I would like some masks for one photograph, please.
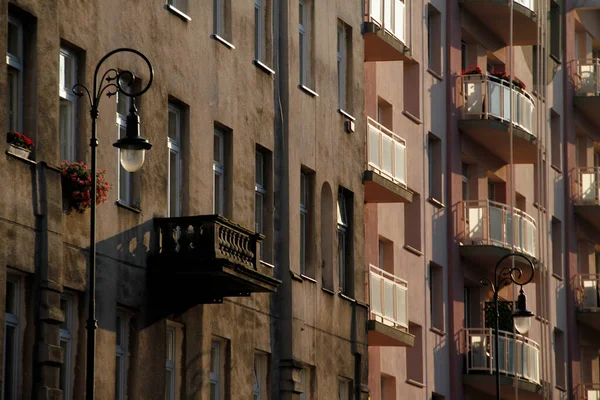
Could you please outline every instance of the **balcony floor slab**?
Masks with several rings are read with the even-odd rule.
[[[600,96],[590,96],[576,95],[574,99],[574,104],[577,109],[592,123],[597,127],[600,127]]]
[[[363,22],[363,29],[365,61],[406,61],[410,62],[414,61],[411,57],[409,48],[397,38],[381,29],[378,25],[372,22]]]
[[[532,382],[506,375],[500,375],[500,382],[502,399],[516,399],[514,387],[515,379],[518,386],[518,400],[536,400],[542,398],[542,386]],[[496,395],[496,386],[495,375],[482,371],[479,373],[463,374],[463,384],[469,388],[474,389],[476,392],[491,396]]]
[[[577,319],[580,323],[585,325],[599,332],[600,332],[600,308],[594,308],[596,309],[577,310]]]
[[[363,173],[363,180],[365,195],[365,203],[409,203],[413,201],[413,193],[409,190],[397,184],[375,172],[368,170]]]
[[[589,224],[598,231],[600,232],[600,204],[597,200],[586,204],[585,202],[579,200],[575,202],[574,209],[576,215],[577,215]]]
[[[383,346],[406,347],[413,347],[415,336],[409,333],[384,324],[375,320],[367,320],[368,340],[368,346]]]
[[[489,271],[490,274],[493,274],[495,265],[498,260],[512,252],[510,248],[492,245],[465,245],[460,245],[460,253],[461,257],[482,271]],[[524,260],[519,257],[513,257],[515,264],[525,267],[526,265]],[[530,259],[535,265],[538,261],[527,254],[516,251],[516,253],[522,254]],[[536,278],[540,274],[535,274]]]

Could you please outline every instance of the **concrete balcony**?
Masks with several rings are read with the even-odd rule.
[[[537,258],[537,225],[533,217],[514,207],[514,216],[511,211],[511,207],[505,204],[487,200],[461,201],[459,210],[461,227],[460,238],[460,255],[476,265],[493,267],[498,259],[511,252],[520,253],[536,262]],[[519,256],[514,262],[519,263],[525,262]]]
[[[367,323],[368,335],[368,346],[414,346],[414,335],[409,334],[407,296],[408,286],[407,282],[387,272],[370,264],[369,269],[368,283],[370,311]]]
[[[579,322],[599,332],[600,332],[600,274],[578,274],[574,283],[577,303],[577,318]]]
[[[259,260],[261,235],[244,228],[218,215],[207,215],[202,216],[154,219],[159,234],[157,271],[155,277],[163,287],[174,291],[176,300],[186,303],[183,308],[202,303],[220,303],[224,297],[247,296],[255,293],[276,291],[280,281],[273,277],[273,269]]]
[[[573,200],[575,213],[595,228],[600,231],[600,168],[596,167],[581,167],[574,170],[572,175],[573,181],[573,190],[574,196]]]
[[[513,162],[517,164],[532,164],[537,162],[537,133],[535,125],[535,102],[533,97],[524,90],[517,88],[508,81],[491,76],[478,74],[474,75],[464,75],[460,78],[462,82],[463,110],[462,117],[459,121],[459,129],[466,135],[505,162],[510,163],[510,128],[511,122],[513,127]]]
[[[482,25],[486,27],[506,45],[510,44],[510,26],[511,4],[511,0],[460,0],[461,7],[466,10],[476,18]],[[517,46],[534,45],[537,43],[537,25],[536,0],[515,0],[513,4],[513,44]]]
[[[540,376],[540,347],[538,343],[523,336],[500,330],[499,335],[499,368],[501,379],[502,398],[509,399],[515,399],[515,382],[518,388],[518,398],[541,398],[542,382]],[[495,363],[494,330],[486,328],[468,328],[462,330],[466,365],[463,381],[466,386],[479,392],[489,395],[495,395]]]
[[[407,187],[407,172],[406,141],[371,118],[367,118],[367,150],[366,170],[363,174],[363,181],[365,188],[365,203],[375,203],[412,202],[413,194]]]
[[[583,400],[599,400],[600,398],[600,383],[586,383],[582,385],[582,387],[583,391],[582,391],[580,399]]]
[[[574,105],[584,116],[597,126],[600,127],[600,78],[599,73],[600,59],[588,59],[584,60],[578,60],[574,61],[574,68],[573,81],[575,88],[575,92]]]
[[[406,32],[408,31],[405,5],[404,1],[398,0],[364,0],[363,33],[365,46],[364,51],[365,57],[365,61],[412,61],[410,55],[410,51],[406,43]]]

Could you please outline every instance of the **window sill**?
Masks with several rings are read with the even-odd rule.
[[[427,71],[427,72],[435,78],[440,81],[443,81],[443,77],[438,73],[433,70],[428,68]]]
[[[275,266],[274,265],[267,262],[263,260],[260,260],[260,264],[266,267],[271,269],[275,269]]]
[[[332,296],[336,295],[334,294],[336,293],[332,290],[328,288],[324,287],[321,287],[322,291]]]
[[[561,66],[562,62],[559,57],[553,54],[550,54],[550,58],[555,61],[559,66],[560,64]]]
[[[409,245],[406,245],[406,244],[402,247],[409,252],[414,254],[420,257],[423,256],[423,253],[419,250]]]
[[[563,277],[555,273],[552,273],[552,276],[558,280],[561,281],[563,281]]]
[[[562,170],[559,166],[552,164],[551,163],[551,168],[553,169],[560,174],[562,174]]]
[[[211,34],[210,37],[215,40],[219,42],[229,49],[233,50],[235,47],[234,45],[226,40],[220,36],[216,34]]]
[[[339,293],[338,291],[338,296],[343,299],[351,303],[356,303],[356,300],[353,298],[347,295],[340,291]]]
[[[429,203],[440,209],[444,209],[445,207],[445,205],[440,201],[433,197],[426,198]]]
[[[297,87],[312,97],[319,97],[319,94],[313,90],[304,85],[301,84]]]
[[[316,279],[313,278],[303,274],[300,274],[300,277],[304,280],[312,283],[317,284],[317,283]]]
[[[139,214],[142,212],[141,208],[129,205],[119,200],[118,199],[115,203],[117,206],[125,209],[135,213]]]
[[[423,388],[426,386],[423,383],[415,381],[416,380],[409,379],[407,378],[405,382],[407,382],[406,383],[419,388]]]
[[[415,123],[419,125],[423,123],[422,122],[420,119],[409,112],[405,110],[401,112],[403,113],[402,114],[408,118],[410,120]]]
[[[166,9],[173,14],[181,19],[185,22],[189,22],[191,21],[191,17],[185,13],[175,7],[171,5],[167,4],[166,6],[165,4],[165,9]]]
[[[32,165],[37,165],[37,162],[11,153],[7,150],[6,153],[7,156],[11,157],[29,164]]]
[[[434,327],[430,327],[430,331],[442,337],[445,337],[447,333],[442,330]]]
[[[353,122],[355,122],[356,119],[350,114],[342,109],[337,109],[338,113],[345,117],[347,119]]]
[[[559,385],[555,385],[555,388],[560,391],[566,393],[567,391],[567,389]]]
[[[290,270],[290,274],[293,280],[299,281],[300,282],[304,282],[304,281],[301,276],[301,275],[294,272]]]
[[[257,59],[253,59],[252,63],[259,69],[267,74],[271,76],[273,76],[275,75],[275,71],[270,68],[265,64],[261,62],[261,61]]]

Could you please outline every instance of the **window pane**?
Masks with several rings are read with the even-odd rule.
[[[177,113],[173,110],[170,109],[168,115],[168,137],[172,139],[173,140],[178,141],[177,122]]]
[[[19,45],[19,27],[9,21],[8,26],[7,51],[10,54],[18,58],[20,56]]]
[[[117,346],[121,346],[123,338],[122,337],[122,319],[120,315],[117,315],[116,320],[116,342]]]
[[[70,90],[74,84],[73,79],[73,75],[74,61],[72,57],[67,56],[65,57],[64,58],[64,79],[63,83],[65,88]]]
[[[306,273],[306,214],[302,213],[300,215],[300,241],[301,239],[300,246],[300,265],[301,273]]]
[[[210,400],[221,400],[217,398],[217,384],[213,383],[211,383],[210,388]]]
[[[166,358],[167,356],[167,361],[173,361],[174,359],[174,345],[175,347],[174,338],[174,331],[171,329],[167,329],[167,339],[166,343],[167,351]]]
[[[258,152],[256,152],[255,159],[255,170],[256,184],[262,186],[264,186],[264,161],[262,153]]]
[[[75,157],[73,127],[73,103],[66,100],[61,99],[60,104],[60,138],[61,160],[73,161]]]
[[[61,323],[60,328],[60,329],[65,330],[69,330],[68,321],[68,316],[69,318],[68,311],[68,303],[67,299],[61,297],[60,302],[60,308],[64,315],[65,320]]]
[[[264,233],[263,230],[263,212],[264,204],[263,195],[259,193],[255,193],[255,229],[257,233]]]
[[[122,374],[121,367],[121,357],[117,355],[116,359],[116,363],[115,384],[115,399],[119,400],[120,398],[121,400],[120,392],[121,394],[121,372]]]
[[[17,313],[17,301],[16,303],[17,295],[17,283],[13,281],[7,281],[6,286],[6,298],[5,311],[6,313],[15,314]]]
[[[219,344],[213,342],[211,346],[211,352],[210,365],[211,367],[210,372],[214,374],[218,374],[219,370]]]
[[[222,163],[222,150],[221,150],[223,145],[222,142],[222,136],[219,134],[215,133],[214,138],[214,146],[213,157],[214,161],[218,163]]]
[[[216,214],[223,214],[223,206],[222,191],[223,181],[222,183],[223,178],[221,174],[215,171],[214,176],[214,199],[213,212]]]
[[[18,86],[19,78],[19,72],[12,68],[8,68],[8,130],[19,130],[18,122],[19,110],[19,90]]]
[[[66,365],[66,361],[62,364],[60,368],[59,388],[63,391],[65,391],[67,382],[66,381],[66,371],[65,369]],[[60,343],[60,347],[62,348],[66,359],[67,353],[67,344],[66,342],[61,340]]]
[[[4,385],[4,399],[13,399],[16,393],[15,380],[14,381],[15,373],[15,354],[17,345],[16,338],[16,328],[12,326],[6,326],[5,335],[5,351],[4,374],[5,378]]]
[[[165,399],[170,400],[172,399],[172,390],[173,392],[172,383],[172,374],[173,374],[171,370],[166,370],[166,382],[165,395]]]
[[[180,216],[179,207],[179,189],[180,185],[179,178],[179,163],[178,156],[174,151],[170,151],[169,155],[170,171],[169,181],[170,193],[170,217],[176,217]]]

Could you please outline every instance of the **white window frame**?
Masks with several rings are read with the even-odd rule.
[[[349,228],[348,221],[346,199],[345,195],[341,191],[338,193],[337,212],[337,228],[338,250],[338,282],[341,292],[346,292],[346,264],[347,242],[347,236]]]
[[[347,71],[348,67],[347,48],[347,30],[345,24],[340,20],[338,20],[337,31],[337,55],[338,77],[338,97],[340,110],[348,111],[347,108],[347,77],[348,79]]]
[[[168,204],[167,213],[169,217],[178,217],[182,215],[182,165],[181,148],[182,126],[182,109],[173,103],[168,103],[168,118],[171,118],[172,112],[175,116],[176,120],[175,128],[176,132],[176,138],[171,138],[168,131],[167,134],[167,139],[169,152],[168,169]],[[175,163],[177,170],[175,175],[176,177],[176,182],[171,182],[171,157],[175,157]],[[177,188],[174,200],[171,195],[171,186],[174,184]],[[172,206],[173,200],[175,203],[174,212],[172,212]]]
[[[219,137],[219,146],[218,150],[219,154],[219,161],[213,159],[213,213],[223,215],[225,211],[225,201],[224,197],[225,175],[224,159],[225,153],[224,149],[225,145],[225,135],[223,131],[215,127],[214,132],[214,138]],[[219,190],[219,194],[220,204],[217,204],[217,192],[216,183],[217,177],[220,177],[221,183]]]
[[[310,48],[310,23],[309,19],[310,15],[309,8],[309,3],[305,0],[299,0],[299,10],[301,10],[299,17],[299,40],[300,62],[299,69],[300,67],[300,84],[304,86],[308,87],[309,69],[310,58],[309,54]]]
[[[307,250],[306,246],[307,242],[307,228],[309,208],[308,204],[309,198],[309,178],[307,173],[301,171],[300,182],[300,274],[306,274],[306,260]]]
[[[11,283],[15,285],[14,297],[13,301],[15,305],[15,313],[11,313],[5,312],[5,331],[3,349],[4,347],[4,352],[3,367],[6,363],[7,348],[6,343],[6,336],[7,328],[10,327],[14,328],[15,334],[14,345],[12,351],[14,351],[12,368],[13,372],[11,377],[6,377],[6,368],[3,368],[2,397],[4,394],[5,388],[5,384],[10,378],[14,391],[12,398],[4,399],[5,400],[15,400],[18,398],[20,374],[21,344],[21,330],[20,321],[21,317],[22,283],[22,279],[17,275],[7,274],[7,283]]]
[[[263,352],[256,351],[254,355],[254,361],[253,374],[254,378],[253,391],[253,400],[268,400],[268,380],[267,382],[269,365],[268,358],[268,354]]]
[[[70,121],[67,121],[67,132],[63,132],[62,127],[63,121],[60,121],[60,141],[61,159],[72,161],[76,160],[77,138],[77,97],[73,90],[73,86],[77,80],[78,61],[76,55],[65,47],[61,47],[59,55],[59,89],[60,105],[68,103],[71,110],[70,117]],[[66,59],[69,59],[72,64],[71,73],[69,77],[65,76],[66,71],[65,64]]]
[[[125,400],[127,396],[128,368],[129,356],[129,333],[130,315],[123,310],[119,309],[117,311],[117,317],[116,321],[121,321],[120,325],[116,322],[116,330],[118,333],[116,340],[116,361],[119,365],[119,375],[115,375],[115,400]],[[121,343],[118,342],[119,335],[121,339]],[[117,392],[117,386],[119,389]]]
[[[7,23],[16,26],[17,30],[17,54],[8,53],[8,46],[7,49],[6,58],[8,77],[9,80],[14,80],[13,85],[13,95],[12,93],[13,105],[7,104],[7,132],[12,130],[20,132],[23,126],[23,75],[24,67],[23,56],[24,52],[23,47],[23,25],[19,20],[9,15]],[[12,108],[16,110],[16,116],[11,118],[9,111]]]
[[[64,317],[64,326],[61,326],[59,330],[60,340],[61,346],[64,342],[64,361],[61,368],[63,369],[65,382],[63,382],[64,389],[63,392],[63,398],[66,400],[72,399],[72,369],[73,347],[72,339],[73,335],[73,296],[66,294],[61,295],[61,300],[65,302]]]
[[[165,400],[175,400],[176,381],[177,367],[177,334],[176,336],[177,331],[176,327],[168,323],[167,324],[166,331],[167,347],[171,346],[171,352],[173,359],[168,359],[168,355],[166,358],[165,365],[165,370],[170,372],[170,383],[165,382],[166,387],[170,387],[170,391],[165,390]],[[169,354],[168,348],[166,354]],[[172,340],[168,341],[170,337]]]
[[[265,0],[254,0],[255,20],[255,59],[264,63],[265,49],[264,26],[265,16]]]
[[[127,205],[132,206],[133,204],[133,174],[125,170],[122,166],[120,160],[120,151],[119,149],[117,160],[117,171],[119,171],[117,178],[118,191],[117,191],[119,201]],[[129,110],[131,103],[131,97],[117,93],[117,108],[116,115],[117,135],[117,139],[121,139],[121,127],[126,131],[127,127],[127,115],[119,114],[119,102],[125,100],[126,104],[125,109]],[[125,179],[121,179],[122,172],[124,173]]]

